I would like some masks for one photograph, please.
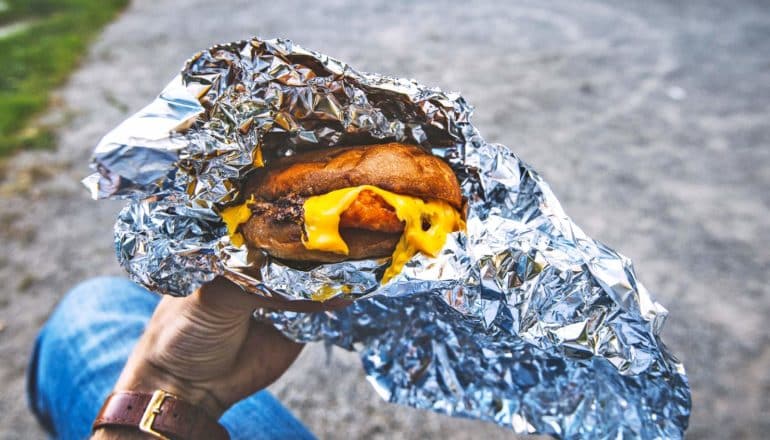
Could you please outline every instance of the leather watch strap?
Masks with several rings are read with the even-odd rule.
[[[108,426],[132,427],[161,439],[165,438],[176,440],[199,440],[210,439],[214,440],[229,439],[227,431],[215,420],[202,409],[162,390],[157,390],[153,393],[131,392],[126,391],[114,392],[106,399],[93,425],[93,429]]]

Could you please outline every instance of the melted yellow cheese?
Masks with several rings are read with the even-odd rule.
[[[264,162],[261,148],[258,144],[253,151],[252,154],[252,158],[253,166],[257,168],[263,167],[264,166]]]
[[[304,220],[306,236],[302,242],[307,249],[332,252],[347,255],[350,250],[339,233],[340,216],[353,202],[361,191],[368,190],[377,194],[393,207],[398,218],[405,223],[404,231],[392,255],[391,264],[383,275],[382,284],[386,283],[401,271],[404,265],[418,252],[422,252],[434,258],[445,244],[447,234],[465,228],[464,222],[459,212],[446,202],[439,200],[424,201],[418,198],[397,194],[369,185],[340,189],[325,194],[308,198],[304,204]],[[423,230],[423,220],[431,226],[427,230]]]
[[[325,284],[322,286],[311,295],[311,299],[315,301],[325,302],[325,301],[338,295],[339,294],[348,294],[351,292],[351,288],[349,286],[345,285],[339,288],[335,288],[327,284]]]
[[[252,198],[241,204],[226,208],[221,212],[221,216],[227,228],[227,231],[232,245],[239,247],[244,244],[244,236],[238,231],[238,227],[242,224],[248,221],[252,214],[249,205],[253,203],[253,195]]]

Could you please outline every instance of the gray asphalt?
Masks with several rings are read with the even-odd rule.
[[[568,212],[586,232],[632,258],[642,281],[671,312],[663,338],[687,367],[693,391],[693,411],[688,438],[764,438],[770,430],[770,250],[770,9],[760,1],[707,2],[510,2],[365,2],[330,0],[324,2],[194,1],[135,1],[115,23],[107,27],[71,80],[58,92],[46,120],[60,124],[58,150],[22,154],[3,165],[0,180],[0,327],[0,438],[42,438],[23,400],[23,374],[35,332],[67,288],[90,275],[122,273],[114,260],[110,233],[119,202],[91,202],[77,181],[87,173],[88,154],[100,136],[152,99],[192,53],[211,44],[254,35],[287,37],[350,63],[360,69],[410,77],[451,90],[460,90],[477,109],[474,121],[488,140],[506,144],[545,175]],[[328,363],[322,346],[311,346],[272,390],[322,438],[509,438],[509,431],[484,423],[454,419],[382,403],[365,381],[354,355],[335,350]]]

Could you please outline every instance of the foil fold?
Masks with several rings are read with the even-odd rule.
[[[254,313],[297,341],[321,341],[358,352],[370,383],[388,401],[457,416],[487,420],[523,433],[545,433],[561,438],[681,438],[687,426],[691,402],[684,366],[670,354],[659,338],[667,313],[638,280],[630,260],[591,238],[569,219],[543,178],[505,146],[487,143],[470,122],[472,107],[459,95],[424,86],[415,81],[361,72],[340,61],[303,48],[287,40],[261,40],[256,38],[212,47],[195,55],[152,103],[104,137],[93,154],[94,174],[83,180],[95,198],[129,198],[115,225],[115,244],[119,261],[135,281],[164,294],[185,295],[220,274],[255,294],[292,300],[310,299],[321,290],[356,300],[347,309],[313,314],[260,310]],[[260,253],[232,245],[218,214],[223,207],[239,198],[239,183],[248,172],[279,157],[318,148],[392,141],[412,143],[446,159],[456,172],[468,203],[467,231],[453,233],[436,259],[417,254],[393,280],[382,286],[379,281],[388,259],[345,262],[298,270]]]

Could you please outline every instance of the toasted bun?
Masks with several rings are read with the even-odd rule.
[[[249,178],[243,190],[246,197],[253,196],[260,200],[273,202],[291,194],[307,197],[324,194],[337,189],[365,185],[372,185],[395,193],[428,199],[441,199],[460,210],[462,203],[462,196],[457,179],[452,170],[443,160],[424,151],[418,147],[396,143],[369,146],[333,148],[304,153],[278,160]],[[254,215],[240,228],[245,240],[252,247],[262,249],[275,257],[289,260],[315,262],[332,262],[390,256],[400,238],[401,232],[385,232],[343,227],[339,230],[349,249],[349,255],[306,249],[302,242],[302,227],[299,223],[274,221],[267,216]],[[357,212],[362,219],[367,216]]]
[[[292,193],[307,196],[324,194],[337,189],[365,185],[372,185],[395,193],[423,198],[444,200],[460,210],[462,203],[462,195],[454,172],[443,160],[415,146],[397,143],[390,143],[360,147],[338,147],[299,154],[279,160],[249,179],[245,189],[247,195],[253,194],[258,198],[271,201]]]

